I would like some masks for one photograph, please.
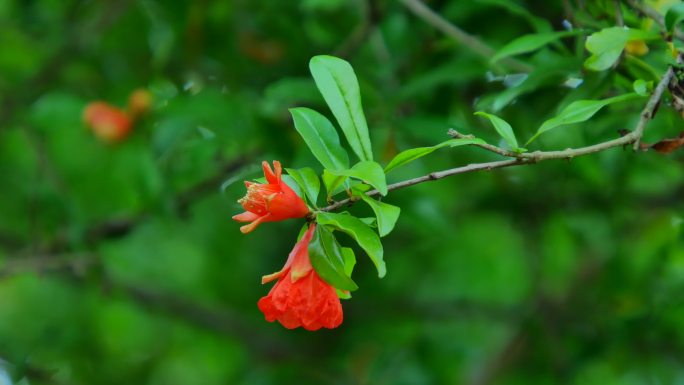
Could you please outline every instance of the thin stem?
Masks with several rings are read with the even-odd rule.
[[[471,51],[484,58],[489,59],[495,54],[495,50],[477,38],[469,34],[444,18],[435,12],[419,0],[400,0],[402,4],[406,7],[419,18],[431,25],[452,39],[468,47]],[[525,72],[529,72],[534,68],[526,64],[514,59],[508,58],[501,61],[505,64],[516,70]]]
[[[624,19],[622,13],[621,4],[621,0],[613,0],[613,2],[615,10],[615,15],[616,25],[620,26],[624,26]]]
[[[500,155],[514,159],[494,161],[483,163],[477,163],[435,172],[422,176],[388,185],[388,192],[425,182],[432,181],[459,174],[535,163],[546,160],[557,159],[569,159],[594,153],[617,147],[633,144],[635,150],[639,150],[639,144],[646,125],[653,116],[663,94],[674,75],[674,69],[670,66],[661,79],[642,111],[638,123],[633,131],[619,138],[596,144],[579,148],[556,151],[539,151],[528,153],[517,153],[487,144],[474,144],[477,146]],[[332,211],[354,203],[359,198],[351,197],[331,204],[320,211]],[[458,138],[467,138],[471,136],[461,134],[454,130],[450,130],[449,135]],[[372,190],[366,193],[367,196],[374,196],[379,194],[379,190]],[[678,61],[683,60],[680,54]]]
[[[650,18],[656,22],[664,33],[668,33],[665,23],[664,16],[655,9],[646,4],[639,0],[628,0],[629,5],[634,9],[644,15]],[[677,39],[684,41],[684,32],[676,28],[675,27],[673,34]]]

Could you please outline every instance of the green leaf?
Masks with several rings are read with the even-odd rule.
[[[316,206],[317,199],[320,189],[320,181],[314,170],[308,167],[297,169],[286,168],[287,172],[301,188],[306,195],[310,203],[314,206]]]
[[[366,119],[362,108],[360,92],[358,82],[353,69],[349,63],[342,59],[332,56],[320,55],[312,58],[309,64],[310,70],[317,86],[334,115],[354,152],[362,160],[372,160],[373,157]]]
[[[387,194],[387,188],[385,174],[381,166],[377,162],[371,161],[361,161],[348,170],[329,170],[324,170],[324,182],[325,180],[325,172],[327,171],[328,174],[335,175],[339,177],[344,176],[358,179],[372,186],[380,192],[383,196]]]
[[[378,272],[380,278],[384,277],[386,273],[386,267],[383,258],[383,248],[378,235],[366,224],[357,218],[348,214],[342,214],[323,212],[317,213],[317,222],[321,225],[325,225],[330,226],[351,236],[367,254],[374,264]]]
[[[653,82],[646,82],[645,80],[641,79],[636,79],[633,84],[633,88],[635,92],[636,93],[641,96],[648,96],[649,94],[649,90],[652,86]]]
[[[394,169],[409,163],[431,153],[436,150],[445,147],[455,147],[463,145],[476,144],[482,144],[486,143],[482,139],[476,138],[470,139],[451,139],[430,147],[421,147],[405,150],[395,156],[384,169],[384,173],[388,173]]]
[[[356,263],[356,258],[354,253],[352,249],[345,247],[341,247],[343,258],[345,265],[344,269],[345,273],[348,277],[351,277],[354,268]],[[351,294],[347,291],[342,291],[337,289],[338,296],[342,299],[347,299],[351,298]]]
[[[311,263],[314,269],[324,281],[336,288],[342,290],[348,290],[352,291],[358,289],[357,284],[350,278],[350,274],[347,274],[346,269],[345,257],[342,249],[332,234],[332,230],[320,224],[316,229],[308,248]]]
[[[576,35],[583,33],[582,29],[570,31],[548,32],[525,35],[513,40],[500,49],[491,59],[491,63],[495,63],[503,58],[515,55],[531,52],[541,48],[550,43],[564,37]]]
[[[379,234],[382,237],[390,233],[393,229],[400,214],[400,209],[399,207],[378,201],[364,194],[360,194],[361,199],[369,205],[375,213],[377,220],[377,226]]]
[[[632,29],[625,27],[610,27],[597,32],[588,37],[585,44],[586,49],[593,54],[584,62],[585,68],[595,71],[603,71],[613,66],[620,56],[627,42],[631,40],[650,40],[660,38],[657,34],[637,29]]]
[[[668,32],[673,32],[676,25],[680,23],[684,18],[684,3],[679,3],[669,8],[666,14],[664,19],[666,28]]]
[[[484,117],[488,119],[492,124],[501,137],[503,138],[511,149],[515,150],[519,148],[515,135],[509,123],[495,115],[487,113],[480,111],[474,113],[475,115]]]
[[[370,227],[375,228],[377,228],[377,218],[375,217],[364,217],[358,219]]]
[[[328,199],[335,195],[344,190],[342,186],[347,178],[347,176],[334,174],[328,169],[324,169],[323,172],[322,177],[326,190]]]
[[[294,124],[296,129],[302,137],[313,154],[324,167],[330,169],[347,169],[349,166],[349,161],[347,153],[340,143],[338,134],[331,122],[323,115],[309,108],[300,107],[298,108],[293,108],[289,110],[293,118]]]
[[[563,125],[578,123],[583,122],[588,120],[602,108],[610,104],[641,98],[642,96],[636,93],[630,93],[606,99],[600,100],[580,100],[571,103],[566,107],[556,116],[544,122],[537,132],[526,144],[527,145],[537,138],[540,134]]]

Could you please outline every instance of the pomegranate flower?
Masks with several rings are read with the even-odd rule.
[[[291,218],[299,218],[304,217],[309,213],[309,209],[301,198],[286,184],[282,180],[282,168],[280,162],[276,161],[273,162],[275,173],[267,162],[263,160],[262,165],[264,174],[268,183],[263,184],[246,181],[247,195],[238,201],[246,211],[243,213],[233,216],[233,219],[240,222],[251,222],[250,224],[242,226],[240,229],[242,233],[248,233],[255,229],[261,222],[270,222],[279,221]]]
[[[289,330],[300,326],[307,330],[314,331],[323,327],[331,329],[337,327],[342,323],[343,317],[342,307],[335,288],[323,281],[312,267],[309,257],[308,247],[314,233],[316,225],[312,223],[307,231],[291,252],[285,265],[281,271],[262,278],[262,284],[278,279],[268,295],[258,300],[258,307],[264,314],[267,321],[272,322],[276,320]]]
[[[131,130],[132,124],[131,118],[123,111],[105,102],[97,101],[88,104],[83,113],[83,119],[87,126],[91,128],[97,137],[107,142],[112,142],[119,141],[126,137]]]

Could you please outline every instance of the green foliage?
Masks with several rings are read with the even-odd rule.
[[[370,197],[364,194],[359,194],[362,200],[368,204],[376,215],[378,231],[380,236],[383,237],[390,233],[393,229],[400,214],[400,208],[389,204],[377,201]]]
[[[333,213],[321,212],[317,214],[317,222],[321,225],[326,225],[343,232],[353,238],[366,253],[372,261],[378,272],[380,278],[384,277],[386,273],[386,266],[383,257],[383,247],[377,234],[367,225],[355,217],[347,214],[339,214]]]
[[[595,33],[588,37],[585,44],[586,48],[592,55],[585,62],[585,68],[595,71],[603,71],[613,66],[622,53],[624,48],[628,41],[635,40],[650,40],[660,38],[657,34],[641,30],[624,27],[610,27]]]
[[[679,1],[637,1],[664,16],[665,29],[625,1],[542,2],[529,0],[421,1],[446,23],[452,23],[475,39],[459,40],[406,6],[413,1],[351,2],[341,0],[125,2],[0,0],[0,382],[20,385],[219,384],[558,384],[676,384],[682,380],[684,257],[682,148],[667,154],[619,147],[572,159],[458,175],[368,197],[359,195],[376,188],[362,181],[384,186],[450,168],[506,159],[474,144],[511,145],[472,112],[483,111],[506,119],[517,139],[533,137],[544,123],[547,130],[535,143],[535,150],[548,151],[589,146],[620,138],[618,131],[634,129],[645,103],[682,46]],[[344,306],[344,323],[337,329],[309,333],[266,322],[256,304],[274,285],[260,285],[259,277],[283,268],[306,218],[263,224],[247,236],[230,217],[244,210],[236,201],[245,195],[244,181],[261,177],[260,161],[277,159],[288,169],[283,179],[307,200],[328,242],[309,254],[316,270],[340,287],[361,287]],[[125,110],[127,97],[136,88],[148,89],[155,100],[124,141],[103,143],[81,122],[84,106],[99,99]],[[674,82],[645,128],[643,146],[678,137],[683,128]],[[448,127],[477,135],[479,139],[449,139]],[[318,57],[313,80],[306,64],[319,53],[342,58]],[[355,175],[348,173],[358,161],[377,161]],[[320,198],[321,173],[328,187],[329,203]],[[320,212],[325,204],[337,204],[337,213]]]
[[[349,161],[347,153],[340,144],[337,132],[328,119],[316,111],[307,108],[299,107],[290,109],[294,122],[295,127],[319,162],[326,168],[333,170],[340,170],[349,168]]]
[[[310,70],[318,88],[337,120],[348,142],[361,161],[372,161],[373,157],[367,124],[361,103],[361,97],[358,82],[354,71],[349,63],[336,57],[321,55],[312,58],[309,64]]]
[[[290,177],[291,176],[306,196],[306,197],[313,206],[316,206],[318,195],[320,191],[320,181],[314,170],[308,167],[297,169],[285,168]]]
[[[446,147],[455,147],[474,144],[482,144],[486,142],[478,138],[473,138],[471,139],[451,139],[430,147],[419,147],[406,150],[396,155],[388,164],[383,171],[387,173],[396,168],[400,167],[429,154],[438,149]]]
[[[494,63],[506,57],[532,52],[537,50],[564,37],[577,35],[583,33],[583,31],[576,30],[578,31],[570,31],[548,32],[539,33],[522,36],[515,39],[503,47],[492,57],[491,62]]]
[[[344,181],[344,177],[351,177],[362,181],[378,190],[383,195],[387,195],[387,186],[384,173],[382,167],[377,162],[369,161],[361,161],[348,170],[325,170],[326,173],[337,178],[328,178],[330,186],[329,192]],[[326,180],[325,173],[324,175],[324,180]]]
[[[492,114],[490,114],[480,111],[474,113],[479,116],[487,118],[491,123],[497,132],[506,142],[509,147],[513,150],[519,150],[518,143],[514,132],[510,124],[504,120]]]
[[[535,134],[526,144],[527,145],[536,139],[540,135],[559,126],[584,122],[591,118],[604,107],[611,104],[642,98],[644,96],[637,93],[629,93],[602,100],[581,100],[573,102],[566,107],[556,116],[544,122]]]
[[[312,266],[321,277],[328,283],[338,289],[351,291],[359,289],[351,278],[351,269],[347,273],[347,264],[350,264],[353,269],[353,264],[349,256],[345,257],[342,249],[337,242],[332,234],[332,230],[323,225],[321,225],[316,228],[308,250]]]
[[[667,10],[664,20],[666,29],[671,32],[673,32],[675,28],[684,18],[684,4],[679,3],[674,5]]]

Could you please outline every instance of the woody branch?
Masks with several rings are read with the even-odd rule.
[[[418,184],[460,174],[530,164],[553,159],[569,159],[603,151],[611,148],[629,145],[633,145],[634,150],[638,150],[646,124],[653,118],[655,111],[664,93],[675,74],[674,68],[670,66],[662,77],[642,111],[634,130],[619,138],[588,146],[573,149],[571,148],[559,151],[539,151],[527,153],[518,153],[500,148],[489,144],[474,144],[486,150],[511,159],[480,163],[476,163],[468,165],[430,173],[426,175],[394,183],[387,186],[387,190],[391,191]],[[332,204],[321,209],[321,211],[333,211],[353,203],[360,198],[351,197]],[[454,130],[449,130],[448,134],[455,138],[468,138],[469,136],[461,134]],[[365,194],[370,196],[379,195],[379,190],[371,190]],[[681,54],[676,61],[681,64],[683,59]]]

